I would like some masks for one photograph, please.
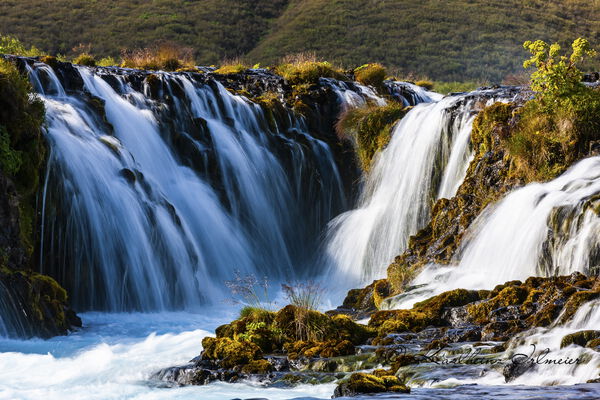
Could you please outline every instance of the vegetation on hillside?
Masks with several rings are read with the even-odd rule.
[[[597,55],[587,40],[579,38],[572,43],[572,52],[569,56],[561,55],[561,46],[556,43],[551,45],[541,40],[525,43],[524,47],[531,52],[531,58],[525,61],[524,67],[536,67],[531,76],[531,87],[536,93],[535,98],[527,102],[517,112],[514,126],[508,135],[502,138],[502,144],[507,150],[512,160],[511,175],[522,179],[526,182],[550,180],[563,172],[573,163],[589,151],[589,145],[600,137],[600,92],[581,83],[583,73],[577,68],[585,59]],[[496,105],[482,112],[476,121],[472,140],[487,149],[491,146],[484,138],[493,130],[495,125],[510,125],[509,120],[513,117],[508,105]]]
[[[507,75],[520,70],[519,60],[525,52],[514,44],[527,37],[553,38],[563,45],[577,36],[587,37],[593,42],[600,42],[600,10],[594,2],[579,0],[552,2],[540,0],[493,0],[448,0],[442,3],[435,0],[338,0],[261,0],[250,2],[238,0],[163,0],[145,1],[23,0],[3,0],[0,15],[0,32],[18,37],[50,54],[78,55],[81,44],[89,47],[88,53],[97,57],[118,57],[122,49],[146,48],[164,39],[193,49],[196,62],[203,65],[218,64],[221,60],[244,56],[248,63],[276,64],[283,55],[311,51],[333,62],[352,68],[372,61],[386,65],[397,76],[405,76],[412,72],[439,81],[457,81],[470,80],[500,82]]]

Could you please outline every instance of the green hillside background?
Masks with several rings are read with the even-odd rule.
[[[197,63],[204,65],[217,64],[226,59],[240,57],[252,64],[260,62],[264,65],[275,63],[284,55],[313,50],[321,57],[350,68],[368,62],[381,62],[400,75],[415,75],[443,81],[468,80],[499,82],[507,75],[522,70],[521,63],[526,55],[520,44],[527,39],[542,39],[566,44],[580,36],[587,37],[596,48],[600,47],[600,0],[545,1],[539,0],[258,0],[251,1],[231,0],[0,0],[0,33],[12,35],[51,54],[59,53],[69,55],[79,45],[89,46],[95,56],[118,56],[122,49],[148,46],[160,40],[169,40],[194,49]]]

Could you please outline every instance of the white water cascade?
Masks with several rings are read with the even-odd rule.
[[[66,93],[62,82],[49,66],[37,63],[30,70],[31,79],[46,103],[50,154],[44,196],[44,215],[42,251],[42,271],[56,277],[69,291],[71,299],[78,309],[133,310],[154,310],[195,307],[206,301],[223,301],[222,285],[235,271],[268,276],[274,279],[292,279],[307,273],[319,233],[328,221],[345,207],[343,189],[331,151],[325,143],[310,136],[303,121],[291,113],[271,126],[260,106],[230,93],[216,81],[201,83],[184,74],[154,74],[161,86],[160,101],[148,97],[153,89],[145,80],[136,90],[135,76],[80,67],[75,72],[83,82],[84,92]]]
[[[436,294],[459,287],[469,289],[490,289],[496,285],[512,280],[523,280],[531,276],[546,276],[567,275],[577,271],[588,275],[597,272],[600,261],[600,219],[597,213],[600,190],[600,157],[593,157],[580,161],[559,177],[546,183],[532,183],[511,193],[498,203],[486,209],[472,225],[451,266],[428,265],[412,283],[417,289],[402,296],[402,300],[389,303],[394,308],[406,308],[417,302]]]
[[[491,103],[495,101],[492,94],[483,91],[463,96],[447,97],[435,103],[418,104],[394,128],[392,138],[388,146],[378,155],[368,176],[357,208],[343,214],[330,223],[326,252],[332,269],[337,278],[349,280],[352,285],[367,283],[385,275],[385,269],[393,259],[405,249],[409,236],[414,234],[426,224],[430,215],[430,209],[436,199],[453,196],[463,179],[472,156],[470,145],[470,135],[473,121],[476,114],[475,107],[483,95],[485,102]]]

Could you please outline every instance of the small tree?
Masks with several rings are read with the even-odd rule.
[[[551,45],[541,40],[524,42],[524,48],[533,54],[523,65],[525,69],[534,66],[538,69],[531,74],[531,88],[546,98],[558,98],[572,95],[580,91],[583,87],[581,82],[582,78],[582,72],[577,68],[577,64],[581,63],[586,57],[592,57],[596,55],[595,50],[591,49],[589,42],[585,39],[579,38],[572,43],[572,54],[568,57],[564,55],[560,55],[561,47],[557,42]]]

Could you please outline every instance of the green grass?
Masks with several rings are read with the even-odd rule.
[[[350,69],[368,63],[381,63],[398,76],[425,76],[434,81],[470,81],[500,83],[507,75],[522,72],[521,63],[527,54],[520,44],[527,39],[542,39],[566,44],[579,36],[588,38],[594,47],[600,47],[600,8],[595,1],[579,0],[556,1],[538,0],[406,0],[257,0],[252,2],[240,0],[156,0],[150,1],[88,0],[3,0],[0,9],[0,29],[2,34],[11,34],[49,54],[62,54],[73,57],[79,44],[90,45],[88,52],[98,59],[110,56],[118,58],[122,49],[146,48],[163,39],[194,49],[194,58],[199,65],[219,64],[220,60],[241,57],[249,64],[276,65],[284,55],[312,51],[320,58]]]

